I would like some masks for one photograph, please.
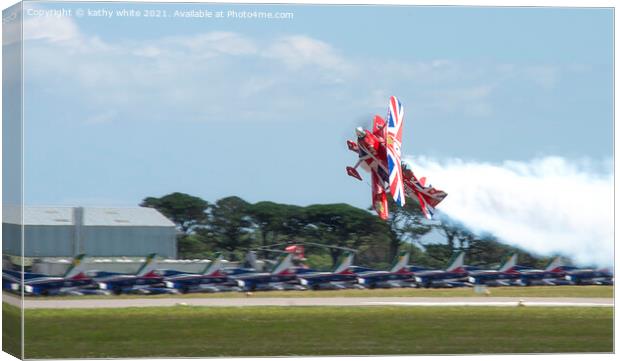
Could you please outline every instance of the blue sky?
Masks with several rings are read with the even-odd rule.
[[[373,114],[385,115],[389,95],[398,95],[405,107],[404,154],[439,159],[459,159],[496,164],[552,156],[578,161],[604,162],[612,157],[613,138],[612,77],[613,66],[612,9],[432,7],[212,5],[208,4],[25,4],[38,9],[161,9],[169,14],[177,9],[293,11],[293,20],[205,19],[169,18],[165,19],[25,16],[25,200],[27,204],[134,205],[145,197],[181,191],[212,200],[236,194],[252,202],[263,200],[300,204],[347,202],[365,208],[370,202],[369,185],[346,176],[344,169],[357,158],[344,145],[357,125],[368,125]]]

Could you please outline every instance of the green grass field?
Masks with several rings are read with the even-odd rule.
[[[477,293],[471,288],[437,289],[399,288],[401,289],[359,289],[315,291],[261,291],[252,293],[252,297],[417,297],[478,297],[486,295]],[[613,297],[613,286],[533,286],[531,287],[500,287],[488,288],[489,296],[498,297],[594,297],[609,298]],[[154,298],[164,297],[209,298],[246,298],[246,294],[242,292],[226,292],[222,293],[198,293],[179,295],[154,295],[150,296],[138,295],[98,296],[68,296],[42,297],[36,299],[64,299],[111,298],[141,298],[145,297]]]
[[[589,352],[613,352],[613,308],[557,308],[517,307],[513,308],[473,307],[275,307],[229,308],[187,307],[179,306],[170,308],[148,308],[57,310],[49,309],[27,310],[25,318],[25,346],[27,358],[38,358],[224,356],[329,355],[431,354]],[[9,327],[18,322],[19,313],[16,308],[3,304],[4,318]]]
[[[3,308],[2,335],[3,351],[4,351],[14,356],[19,358],[21,354],[21,339],[20,335],[21,331],[21,316],[18,308],[3,303]]]

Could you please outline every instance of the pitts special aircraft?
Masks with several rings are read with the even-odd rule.
[[[401,102],[393,95],[389,100],[387,122],[381,116],[375,115],[373,122],[372,131],[365,130],[361,127],[356,128],[357,142],[347,140],[348,149],[359,154],[359,159],[355,166],[346,168],[349,175],[362,181],[362,178],[356,168],[361,165],[365,169],[371,173],[372,183],[372,201],[373,207],[381,219],[386,220],[388,216],[388,209],[386,188],[397,205],[404,206],[406,196],[417,200],[423,213],[427,219],[431,219],[435,208],[448,194],[425,184],[426,178],[417,179],[401,160],[402,130],[403,125],[404,109]]]

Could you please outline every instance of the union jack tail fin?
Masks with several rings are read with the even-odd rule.
[[[460,251],[454,255],[445,271],[451,272],[456,271],[462,269],[462,268],[464,264],[464,259],[465,253],[464,251]]]
[[[338,266],[334,269],[333,273],[339,274],[342,273],[347,272],[348,269],[353,265],[354,253],[352,252],[346,252],[342,260]]]
[[[401,158],[402,130],[404,112],[404,108],[398,99],[394,96],[390,97],[387,119],[387,134],[386,145],[390,192],[396,204],[402,207],[405,205],[405,197],[404,186],[402,177]]]

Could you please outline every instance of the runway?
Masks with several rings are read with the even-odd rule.
[[[184,298],[180,297],[160,298],[146,298],[132,298],[116,299],[112,298],[98,299],[39,299],[25,298],[24,305],[26,309],[62,309],[150,307],[194,306],[217,307],[285,306],[390,306],[413,307],[455,307],[462,306],[475,307],[479,306],[498,307],[534,306],[539,307],[613,307],[613,298],[605,298],[523,297],[382,297],[342,297],[306,298],[302,297],[288,298],[206,298]],[[3,294],[3,301],[16,306],[22,306],[19,298],[12,295]]]

